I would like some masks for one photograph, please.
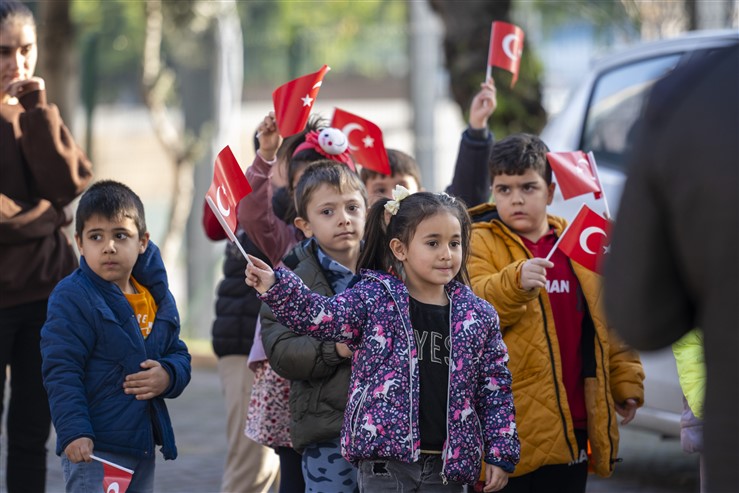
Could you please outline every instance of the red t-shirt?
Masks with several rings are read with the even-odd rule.
[[[547,271],[547,282],[546,287],[553,315],[560,352],[563,373],[562,377],[565,387],[574,427],[580,429],[587,429],[587,414],[585,406],[582,351],[582,327],[585,301],[579,288],[579,283],[572,269],[568,257],[558,248],[550,259],[555,266]],[[558,239],[552,229],[535,243],[522,237],[523,242],[535,257],[546,258]]]

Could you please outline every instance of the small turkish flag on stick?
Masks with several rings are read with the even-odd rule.
[[[304,129],[326,73],[331,69],[325,64],[320,70],[314,73],[302,76],[286,83],[276,89],[272,95],[276,121],[280,135],[285,137],[299,133]]]
[[[520,64],[520,59],[522,54],[524,43],[524,31],[515,25],[500,21],[493,21],[491,29],[491,34],[486,75],[486,80],[492,77],[491,67],[495,66],[512,73],[511,88],[517,83]]]
[[[575,218],[567,227],[555,244],[545,260],[550,259],[554,252],[558,248],[573,261],[594,272],[600,272],[602,257],[610,252],[610,236],[611,222],[590,209],[587,205],[583,204]]]
[[[215,217],[221,225],[230,240],[235,243],[248,262],[249,258],[235,235],[238,224],[237,213],[238,205],[242,198],[252,191],[251,187],[228,145],[218,155],[215,162],[214,177],[205,199]]]
[[[335,108],[331,126],[342,131],[347,138],[349,151],[356,162],[364,168],[386,175],[391,175],[391,170],[386,149],[384,145],[382,131],[378,126],[370,121],[341,109]]]
[[[91,454],[91,458],[100,462],[103,464],[104,471],[103,484],[103,491],[106,493],[125,493],[131,481],[134,471]]]

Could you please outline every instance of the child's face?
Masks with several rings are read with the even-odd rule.
[[[78,248],[93,272],[105,280],[114,283],[125,293],[132,292],[129,281],[133,267],[138,258],[147,248],[150,234],[146,233],[141,239],[133,219],[126,217],[112,221],[100,215],[94,214],[86,221],[81,236],[75,235]]]
[[[369,202],[369,207],[382,198],[392,198],[392,192],[397,184],[406,188],[412,193],[420,191],[420,185],[413,176],[404,174],[397,174],[390,176],[378,174],[376,176],[369,178],[365,184],[367,190]]]
[[[502,221],[517,234],[535,242],[539,240],[548,230],[547,213],[547,206],[552,203],[555,187],[554,182],[548,186],[543,178],[534,169],[528,169],[524,175],[498,175],[493,178],[492,191],[497,209]]]
[[[297,217],[294,224],[308,237],[314,237],[323,250],[333,258],[343,263],[347,260],[347,255],[352,256],[351,263],[356,264],[362,239],[364,234],[366,215],[366,208],[364,200],[360,192],[352,190],[342,193],[332,185],[322,184],[314,190],[306,208],[307,218]],[[355,265],[344,265],[351,268]]]
[[[452,280],[460,270],[463,254],[461,225],[459,219],[449,211],[444,211],[427,218],[420,222],[408,245],[403,244],[399,239],[395,238],[390,242],[390,246],[396,258],[403,263],[403,267],[406,275],[406,283],[412,293],[425,293],[431,296],[440,294],[444,286]]]

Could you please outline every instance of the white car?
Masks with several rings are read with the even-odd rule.
[[[552,151],[592,151],[596,161],[600,178],[612,217],[616,216],[626,174],[625,157],[631,138],[632,127],[653,84],[672,69],[692,58],[710,56],[712,51],[739,41],[739,31],[733,30],[697,31],[672,39],[640,44],[597,61],[572,94],[567,104],[543,129],[541,137]],[[682,409],[682,398],[671,348],[658,351],[640,353],[646,374],[645,389],[645,403],[630,426],[644,428],[668,437],[679,437],[679,422]],[[605,208],[602,200],[595,200],[592,194],[565,201],[557,190],[551,209],[553,213],[571,220],[584,200],[595,211],[603,213]]]

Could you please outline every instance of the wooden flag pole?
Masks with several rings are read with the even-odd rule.
[[[91,458],[100,462],[116,468],[123,471],[128,473],[129,474],[133,475],[134,471],[114,463],[101,458],[96,456],[93,454],[90,455]]]

